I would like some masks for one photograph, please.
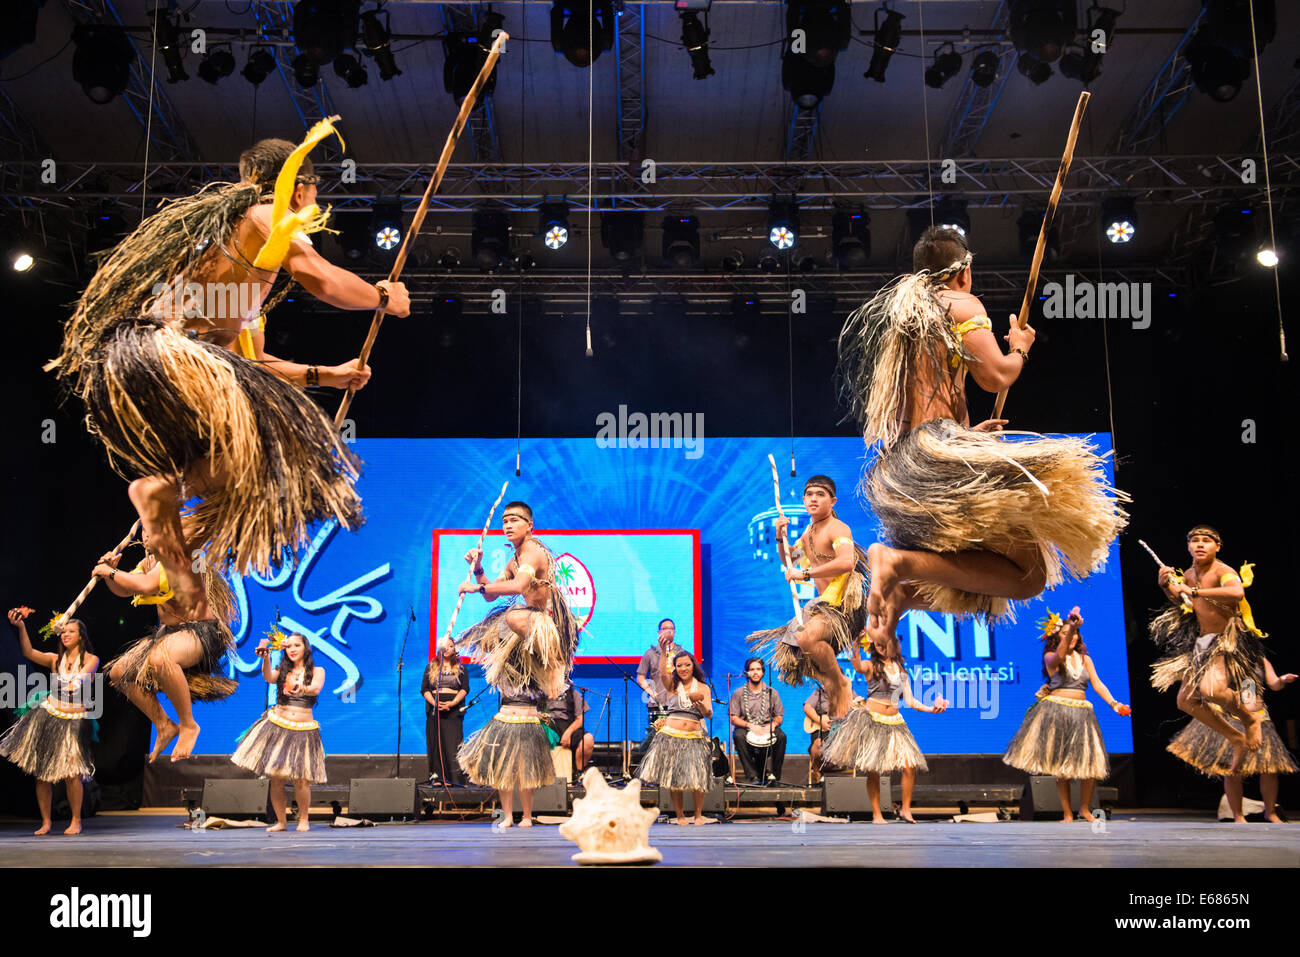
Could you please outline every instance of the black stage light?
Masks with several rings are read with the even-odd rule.
[[[797,201],[793,199],[787,200],[773,200],[769,205],[769,230],[768,237],[770,244],[780,251],[788,251],[796,245],[799,235],[799,219]]]
[[[710,63],[708,44],[710,31],[695,12],[687,11],[680,14],[682,29],[682,43],[688,51],[693,69],[694,79],[700,80],[716,74]]]
[[[136,55],[122,27],[97,24],[81,24],[74,28],[73,39],[76,48],[73,59],[73,77],[90,99],[97,104],[105,104],[124,91],[128,83],[130,66]]]
[[[590,0],[586,4],[580,0],[556,0],[550,12],[551,26],[550,36],[553,50],[562,55],[573,65],[583,68],[589,67],[604,52],[613,48],[615,15],[612,0]]]
[[[1239,260],[1249,255],[1254,255],[1259,247],[1256,238],[1256,231],[1253,210],[1236,206],[1229,206],[1221,209],[1215,214],[1214,221],[1215,247],[1217,253],[1230,260]]]
[[[362,14],[362,37],[366,50],[375,60],[380,72],[381,81],[388,81],[402,72],[397,66],[391,48],[391,31],[388,11],[377,9]],[[381,13],[384,19],[383,23],[379,22]]]
[[[11,0],[8,17],[0,21],[0,60],[18,49],[35,41],[38,14],[46,0]]]
[[[732,273],[737,271],[744,265],[745,259],[743,252],[739,248],[734,248],[726,255],[721,258],[721,268],[724,273]]]
[[[235,58],[228,48],[210,49],[202,59],[197,71],[199,77],[210,84],[216,84],[219,80],[232,74],[235,68]]]
[[[782,85],[790,94],[795,105],[802,110],[808,110],[816,108],[823,98],[830,93],[833,86],[835,73],[833,65],[822,67],[812,64],[804,57],[786,50],[782,58]]]
[[[344,53],[335,58],[333,68],[336,74],[346,82],[349,88],[355,89],[366,85],[368,81],[368,72],[363,64],[357,57],[347,53]]]
[[[892,55],[899,45],[902,36],[901,23],[905,16],[889,10],[882,5],[875,13],[874,46],[869,68],[863,76],[881,83],[885,82],[885,73]],[[879,21],[882,11],[886,16],[884,24]]]
[[[153,11],[154,42],[161,54],[168,73],[167,82],[171,84],[190,79],[184,68],[183,60],[185,44],[181,36],[178,23],[165,14],[165,8],[159,7]]]
[[[758,259],[757,266],[760,272],[767,273],[775,272],[779,267],[779,262],[777,258],[770,253],[766,253]]]
[[[307,56],[318,66],[329,63],[355,42],[360,0],[299,0],[293,10],[293,31],[294,41],[299,51]]]
[[[934,62],[924,73],[924,83],[934,88],[939,88],[960,71],[962,62],[960,56],[950,42],[947,46],[947,52],[936,51]]]
[[[441,267],[449,270],[459,267],[460,263],[460,251],[456,247],[448,246],[440,257],[438,262]]]
[[[1016,66],[1018,71],[1028,78],[1035,85],[1040,85],[1048,80],[1053,72],[1047,62],[1039,60],[1029,53],[1022,52],[1017,59]]]
[[[997,77],[999,65],[999,58],[993,51],[985,50],[974,58],[971,69],[971,81],[978,87],[984,88],[992,84]]]
[[[1036,61],[1045,64],[1056,61],[1075,37],[1077,24],[1076,0],[1014,0],[1010,10],[1008,34],[1017,51],[1028,54]]]
[[[683,270],[693,269],[697,264],[700,256],[699,219],[691,214],[686,216],[666,216],[663,223],[662,253],[664,266]]]
[[[542,202],[539,212],[539,234],[542,238],[545,246],[553,251],[561,249],[569,240],[569,208],[566,201]]]
[[[832,244],[835,257],[842,270],[853,270],[865,268],[869,260],[871,249],[871,240],[869,227],[870,219],[866,209],[860,206],[853,207],[838,207],[834,212],[832,226]]]
[[[395,255],[403,239],[403,220],[400,199],[375,202],[372,218],[371,231],[375,248],[383,253]]]
[[[603,214],[601,222],[601,236],[602,242],[615,260],[621,263],[626,263],[638,256],[642,250],[644,229],[644,214],[639,211],[613,211]]]
[[[1103,202],[1101,216],[1099,222],[1106,238],[1111,245],[1122,246],[1130,244],[1136,236],[1138,221],[1134,199],[1126,197],[1112,197]]]
[[[818,267],[818,263],[815,257],[811,256],[806,256],[799,259],[798,267],[800,272],[806,274],[815,272]]]
[[[307,53],[301,53],[292,61],[292,70],[296,81],[302,89],[309,89],[315,86],[319,79],[319,65]]]
[[[333,213],[334,227],[339,230],[339,243],[344,256],[347,260],[356,261],[363,259],[368,255],[373,247],[374,241],[371,233],[372,215],[361,211],[347,210]]]
[[[459,106],[468,94],[487,59],[490,48],[490,36],[452,31],[443,40],[445,57],[443,76],[445,89]],[[474,105],[475,110],[482,108],[486,97],[495,91],[497,71],[493,70]]]
[[[510,219],[505,213],[494,210],[479,210],[474,213],[471,246],[471,253],[477,265],[485,271],[495,270],[508,255],[510,240]]]
[[[963,197],[952,195],[943,195],[936,199],[934,205],[934,223],[940,227],[954,229],[960,233],[963,238],[967,238],[971,228],[971,223],[967,210],[967,200]]]
[[[245,68],[241,71],[241,75],[255,86],[259,85],[275,70],[275,58],[268,48],[259,48],[250,52]]]
[[[1250,0],[1204,0],[1205,14],[1185,53],[1196,87],[1218,102],[1229,102],[1239,93],[1242,85],[1251,76],[1251,61],[1254,54],[1263,50],[1276,36],[1276,10],[1274,0],[1255,0],[1253,5],[1257,48],[1252,42]]]

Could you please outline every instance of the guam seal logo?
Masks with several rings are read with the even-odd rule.
[[[595,597],[595,586],[590,572],[583,563],[567,551],[556,559],[555,580],[567,602],[579,628],[585,627],[590,621],[594,613]]]

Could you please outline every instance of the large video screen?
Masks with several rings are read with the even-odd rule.
[[[318,712],[327,753],[394,753],[424,752],[424,703],[418,690],[433,638],[445,629],[470,549],[504,480],[510,482],[505,501],[524,500],[535,513],[539,536],[568,567],[574,611],[587,619],[573,681],[587,691],[588,727],[600,741],[643,738],[647,717],[634,663],[654,643],[661,618],[675,619],[679,644],[697,647],[720,702],[742,682],[746,634],[783,624],[794,612],[773,545],[774,497],[768,453],[778,454],[783,505],[795,536],[804,528],[802,481],[816,473],[829,474],[840,487],[836,511],[864,547],[876,538],[876,523],[854,492],[867,458],[861,440],[844,437],[796,438],[797,478],[789,477],[789,438],[718,438],[703,439],[693,448],[613,448],[594,439],[524,440],[516,478],[514,440],[436,439],[371,439],[355,443],[366,468],[360,484],[367,522],[353,533],[326,523],[292,565],[271,576],[235,579],[241,614],[228,672],[240,680],[239,692],[225,702],[198,706],[202,753],[225,753],[271,698],[252,650],[280,613],[282,627],[307,634],[328,677]],[[1001,753],[1042,682],[1038,618],[1080,604],[1085,618],[1084,635],[1101,677],[1120,701],[1128,695],[1118,548],[1112,547],[1107,568],[1082,583],[1070,582],[1019,609],[1016,623],[991,627],[917,611],[905,616],[899,630],[915,693],[927,701],[940,694],[953,705],[941,716],[903,711],[923,750],[934,754]],[[817,686],[794,688],[772,681],[785,706],[789,753],[807,751],[801,705]],[[472,733],[495,713],[496,699],[474,666],[466,733]],[[1102,705],[1096,711],[1110,752],[1132,751],[1131,725]],[[489,573],[496,574],[510,556],[499,533],[500,508],[488,543]],[[469,595],[455,624],[458,633],[487,613],[482,596]],[[726,708],[716,704],[713,734],[727,737]],[[1100,451],[1109,451],[1108,435],[1090,438]]]

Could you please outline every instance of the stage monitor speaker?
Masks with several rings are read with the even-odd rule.
[[[705,794],[703,813],[716,814],[724,814],[724,778],[714,775],[709,789]],[[661,811],[673,812],[670,790],[666,788],[660,788],[658,792],[658,806]],[[688,815],[694,812],[694,797],[690,792],[686,792],[684,798],[684,810]]]
[[[540,788],[535,789],[533,793],[533,814],[568,814],[567,779],[557,777],[552,783]],[[517,788],[514,793],[514,810],[519,811],[522,806]]]
[[[264,818],[268,805],[269,781],[265,779],[204,779],[201,806],[206,816],[213,817],[249,817]]]
[[[1063,815],[1055,778],[1049,775],[1031,775],[1024,786],[1020,803],[1020,820],[1051,819],[1061,819]],[[1091,810],[1099,809],[1104,801],[1108,805],[1113,805],[1117,798],[1117,790],[1112,787],[1096,786],[1092,794]],[[1070,787],[1072,809],[1078,809],[1081,801],[1081,788],[1079,780],[1071,780]]]
[[[865,775],[854,776],[839,774],[828,774],[823,776],[823,813],[828,815],[843,814],[871,814],[871,806],[867,790],[867,779]],[[882,811],[892,813],[892,780],[890,775],[882,775],[880,781],[880,798]]]
[[[351,779],[348,803],[348,815],[354,817],[381,818],[414,818],[416,814],[415,778]]]

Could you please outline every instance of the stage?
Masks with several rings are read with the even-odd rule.
[[[651,827],[650,843],[663,853],[663,866],[798,867],[1057,867],[1153,868],[1290,867],[1300,866],[1300,824],[1223,824],[1185,811],[1119,811],[1103,827],[1082,822],[917,823],[804,823],[766,818],[686,828],[660,822]],[[360,828],[331,828],[326,821],[313,821],[311,831],[268,834],[261,828],[194,831],[183,827],[185,814],[167,811],[107,812],[85,821],[83,835],[73,839],[56,832],[40,839],[31,835],[34,821],[0,821],[0,836],[7,866],[52,868],[253,867],[567,867],[577,847],[561,837],[555,824],[497,831],[487,817],[475,822],[411,822]]]

